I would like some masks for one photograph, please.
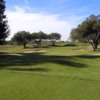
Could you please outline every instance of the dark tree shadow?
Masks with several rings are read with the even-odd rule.
[[[7,68],[7,70],[18,71],[32,71],[43,72],[47,72],[51,70],[44,68]]]
[[[11,70],[26,71],[26,70],[29,71],[49,71],[46,69],[36,68],[35,70],[34,68],[32,69],[33,68],[26,69],[12,68],[12,69],[9,67],[16,66],[28,66],[40,64],[47,63],[52,63],[71,67],[82,68],[87,67],[86,64],[80,62],[74,59],[74,58],[78,57],[76,58],[82,58],[85,56],[59,56],[45,55],[42,53],[24,53],[20,54],[21,56],[16,55],[12,55],[2,52],[0,54],[0,69],[6,69],[4,68]]]
[[[100,58],[100,55],[90,55],[86,54],[88,55],[76,55],[75,57],[88,59],[93,59]]]

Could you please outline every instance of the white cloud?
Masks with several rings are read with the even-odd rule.
[[[58,15],[49,15],[42,13],[36,13],[30,12],[26,12],[27,7],[23,8],[16,6],[15,5],[15,10],[12,10],[6,11],[10,27],[11,32],[9,38],[7,39],[10,39],[16,32],[24,30],[27,31],[32,32],[30,33],[35,32],[42,31],[48,34],[49,33],[53,32],[57,32],[61,34],[62,36],[62,40],[67,40],[67,39],[69,36],[70,31],[76,24],[76,22],[72,24],[71,22],[71,24],[69,23],[72,19],[68,21],[62,20],[60,20]]]

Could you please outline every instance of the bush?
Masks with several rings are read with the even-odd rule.
[[[78,46],[76,44],[72,43],[68,43],[63,46],[66,46],[73,47],[74,46]]]

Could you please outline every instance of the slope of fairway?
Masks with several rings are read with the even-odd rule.
[[[22,47],[16,46],[2,46],[4,47],[0,47],[0,100],[99,100],[100,96],[100,60],[99,51],[95,52],[92,52],[87,46],[69,47],[60,47],[40,48],[32,48],[22,49]],[[45,51],[46,52],[41,52],[41,51]]]

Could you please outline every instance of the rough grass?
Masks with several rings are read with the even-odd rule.
[[[95,52],[92,52],[90,48],[86,45],[79,46],[75,47],[67,47],[59,46],[47,48],[31,48],[23,49],[22,47],[16,46],[6,46],[0,47],[0,100],[99,100],[100,96],[100,56],[98,55],[92,55],[95,54],[99,54],[99,51]],[[25,53],[23,52],[28,52],[26,51],[35,51],[32,53]],[[47,51],[45,52],[34,52],[36,51]]]

